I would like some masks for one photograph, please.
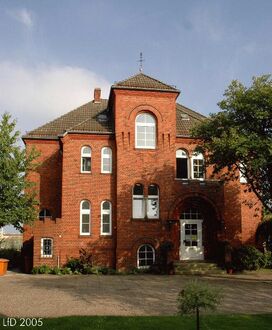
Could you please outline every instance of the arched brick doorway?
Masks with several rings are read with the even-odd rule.
[[[179,226],[176,226],[176,230],[180,231],[174,236],[179,237],[179,251],[178,255],[180,260],[217,260],[220,253],[219,248],[219,241],[223,238],[224,226],[219,212],[214,204],[206,198],[201,196],[189,196],[179,201],[179,202],[175,209],[175,217],[179,222]]]

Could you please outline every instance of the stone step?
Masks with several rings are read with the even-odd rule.
[[[212,262],[204,261],[194,261],[190,260],[192,261],[178,261],[174,263],[175,273],[175,274],[194,275],[199,275],[218,274],[226,274],[225,270],[224,270],[217,266],[217,264]]]

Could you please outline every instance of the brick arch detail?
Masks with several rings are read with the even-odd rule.
[[[142,104],[144,105],[140,105],[132,109],[129,113],[127,117],[128,122],[129,121],[133,119],[135,122],[135,119],[139,112],[148,112],[152,114],[156,117],[157,123],[158,121],[158,117],[163,123],[163,117],[160,111],[154,107],[150,105],[146,104]]]
[[[172,219],[179,220],[179,214],[180,210],[185,203],[187,201],[194,198],[198,198],[204,202],[211,206],[215,213],[217,219],[221,222],[223,221],[221,213],[215,203],[205,195],[200,193],[189,193],[184,195],[177,198],[170,209],[168,213],[168,219]]]
[[[148,244],[152,246],[156,252],[159,246],[159,241],[156,239],[149,237],[143,237],[136,240],[132,243],[132,252],[134,257],[136,258],[138,256],[136,256],[138,249],[141,245]]]

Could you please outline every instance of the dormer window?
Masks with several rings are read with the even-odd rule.
[[[135,128],[135,146],[136,148],[147,149],[155,149],[156,145],[156,121],[153,115],[152,115],[148,113],[141,113],[136,117]]]

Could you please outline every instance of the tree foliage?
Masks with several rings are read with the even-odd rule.
[[[211,116],[195,127],[192,132],[193,136],[199,138],[199,148],[208,155],[207,164],[214,166],[214,173],[221,173],[224,168],[237,171],[231,171],[228,173],[237,173],[239,169],[247,180],[251,190],[253,190],[264,205],[270,210],[272,210],[272,81],[270,75],[264,75],[259,77],[253,77],[251,86],[247,87],[235,80],[229,85],[224,94],[224,99],[218,104],[222,111]]]
[[[0,227],[9,224],[13,225],[18,229],[22,229],[22,224],[28,223],[35,219],[37,215],[37,212],[35,206],[37,202],[35,198],[35,191],[33,183],[32,183],[27,180],[26,173],[31,170],[34,170],[35,166],[34,162],[38,155],[38,153],[33,149],[28,152],[18,146],[19,132],[15,130],[16,122],[11,120],[11,116],[6,113],[2,115],[0,123]]]
[[[178,310],[181,315],[187,314],[191,314],[196,313],[196,329],[200,328],[199,316],[200,310],[215,310],[220,303],[222,298],[222,296],[219,291],[219,290],[206,284],[202,282],[194,281],[190,281],[185,287],[178,295]]]

